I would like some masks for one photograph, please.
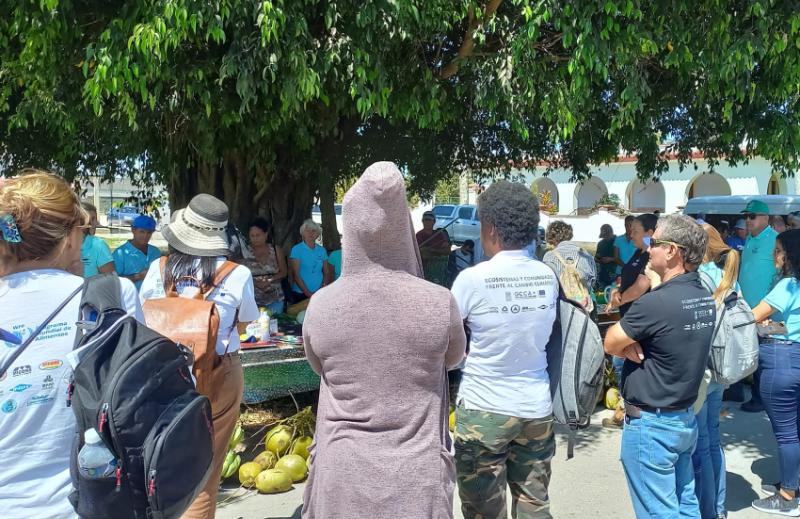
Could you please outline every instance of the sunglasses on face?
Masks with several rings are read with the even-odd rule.
[[[685,246],[682,245],[672,241],[651,238],[651,245],[654,246],[671,245],[677,247],[675,248],[685,249]]]
[[[749,213],[745,215],[745,218],[749,220],[755,220],[759,215],[757,214]]]

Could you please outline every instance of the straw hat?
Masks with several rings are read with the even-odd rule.
[[[187,208],[177,211],[174,215],[170,224],[162,230],[162,234],[170,246],[182,253],[197,256],[206,257],[227,256],[229,252],[229,245],[225,229],[228,223],[229,212],[226,204],[215,197],[208,194],[200,194],[193,197]]]

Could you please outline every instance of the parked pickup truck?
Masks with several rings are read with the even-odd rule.
[[[476,241],[480,238],[480,223],[478,218],[476,206],[472,205],[437,205],[432,209],[436,218],[435,228],[441,228],[446,229],[452,241],[456,243],[462,243],[468,239]]]

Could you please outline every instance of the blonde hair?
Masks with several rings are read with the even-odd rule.
[[[68,183],[58,176],[38,170],[23,170],[20,175],[6,180],[0,183],[0,216],[10,215],[16,223],[22,241],[18,243],[11,243],[0,238],[0,259],[4,264],[49,258],[65,240],[75,227],[87,225],[88,215],[81,205],[79,199]]]
[[[725,260],[723,268],[723,276],[713,295],[718,304],[721,303],[723,295],[733,287],[738,277],[739,269],[739,253],[725,244],[717,230],[707,222],[701,225],[708,236],[708,241],[703,259],[703,263],[718,263],[725,255]]]

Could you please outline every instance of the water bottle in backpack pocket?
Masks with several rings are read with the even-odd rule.
[[[78,469],[82,477],[90,479],[97,479],[114,477],[116,472],[117,464],[117,458],[105,445],[100,436],[94,428],[90,428],[84,432],[84,445],[80,450],[78,456]]]

